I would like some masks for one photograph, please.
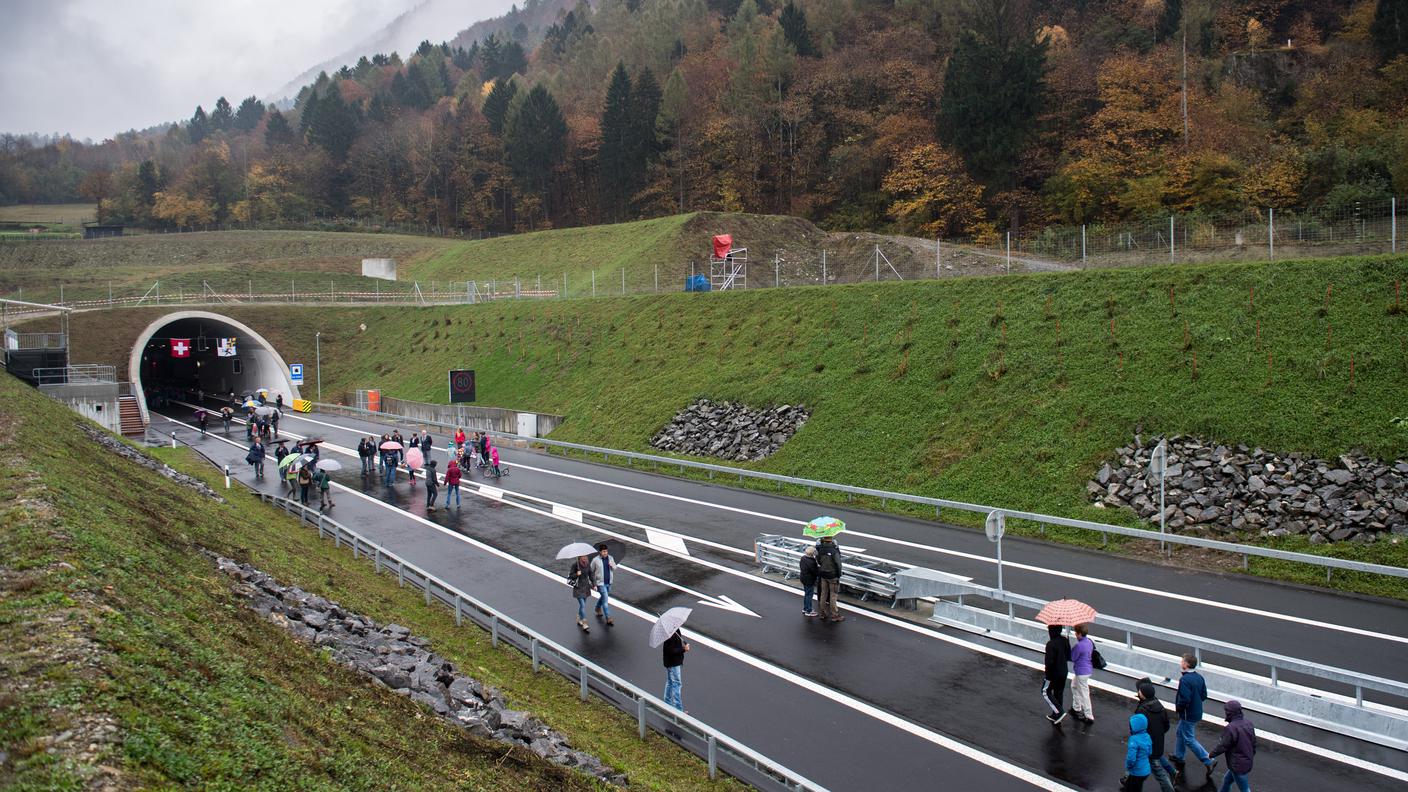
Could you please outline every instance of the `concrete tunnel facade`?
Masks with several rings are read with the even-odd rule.
[[[282,394],[286,406],[301,396],[298,388],[291,380],[288,365],[267,340],[247,325],[235,319],[212,312],[191,310],[172,312],[152,321],[137,337],[129,355],[128,370],[144,419],[149,419],[146,397],[148,389],[169,385],[203,389],[210,396],[227,396],[232,391],[240,396],[262,387],[269,389],[270,401]],[[172,353],[172,339],[190,340],[189,357],[175,357]],[[231,357],[218,356],[219,339],[234,338],[236,354]]]

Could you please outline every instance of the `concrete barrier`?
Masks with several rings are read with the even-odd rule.
[[[399,416],[411,421],[418,421],[454,427],[462,427],[467,431],[486,431],[492,433],[515,434],[525,434],[525,429],[532,429],[531,435],[539,437],[546,435],[564,420],[563,416],[502,408],[480,407],[469,405],[448,405],[432,404],[387,397],[383,395],[381,399],[381,412],[388,416]]]

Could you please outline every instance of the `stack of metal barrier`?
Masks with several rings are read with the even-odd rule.
[[[843,591],[848,589],[858,594],[863,601],[872,595],[893,600],[898,590],[896,576],[904,567],[850,555],[842,551],[841,556],[843,565],[841,583]],[[800,561],[806,548],[814,543],[810,540],[786,536],[765,534],[759,536],[755,542],[755,559],[765,572],[778,572],[789,578],[797,576],[800,570]]]

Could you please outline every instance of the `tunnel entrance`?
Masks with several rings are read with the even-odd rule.
[[[145,418],[149,408],[175,398],[192,401],[203,393],[206,398],[226,400],[252,394],[260,388],[268,389],[268,399],[273,402],[281,395],[286,406],[301,395],[291,380],[287,364],[265,339],[246,325],[231,318],[203,311],[182,311],[164,316],[151,323],[137,338],[129,358],[129,373]]]

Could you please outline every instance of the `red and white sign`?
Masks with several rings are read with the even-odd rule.
[[[187,338],[171,338],[170,345],[171,356],[175,358],[188,358],[191,354],[191,339]]]

